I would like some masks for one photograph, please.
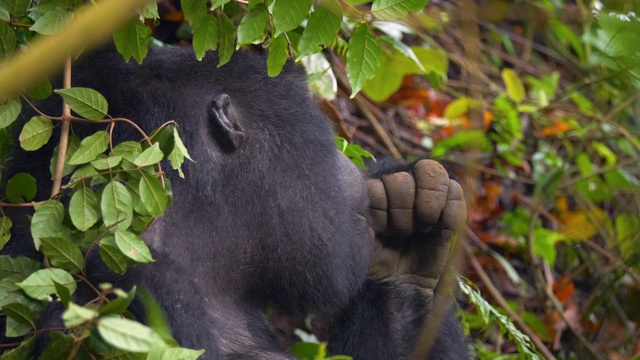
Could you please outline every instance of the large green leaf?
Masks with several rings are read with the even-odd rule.
[[[288,58],[287,43],[285,36],[282,35],[275,38],[270,46],[267,61],[268,74],[270,77],[274,77],[280,74],[287,59]]]
[[[352,98],[360,91],[367,80],[374,77],[381,62],[382,53],[380,48],[369,29],[368,25],[363,23],[357,26],[349,43],[349,48],[347,54],[347,70],[348,78],[352,88]]]
[[[159,143],[154,143],[153,145],[145,150],[134,160],[134,164],[140,167],[148,166],[153,165],[159,162],[163,159],[164,155],[159,146]]]
[[[193,26],[193,46],[197,60],[202,60],[207,50],[214,50],[217,48],[219,27],[215,15],[208,14],[197,26]]]
[[[238,34],[238,44],[241,45],[249,44],[255,40],[263,34],[269,20],[269,16],[267,8],[265,4],[261,3],[254,6],[247,15],[243,17],[237,30]]]
[[[54,92],[62,96],[71,108],[74,111],[81,116],[91,120],[102,120],[108,111],[108,104],[105,98],[97,91],[93,89],[80,87],[73,87],[75,88],[53,90]]]
[[[323,0],[315,9],[311,15],[298,44],[298,59],[310,54],[312,54],[330,46],[340,28],[342,20],[342,9],[339,3],[335,0]]]
[[[82,180],[76,187],[69,204],[69,214],[72,222],[80,231],[85,231],[96,223],[100,215],[100,210],[97,197],[89,187]]]
[[[142,203],[150,215],[157,216],[161,216],[166,208],[167,204],[167,193],[158,178],[150,174],[145,173],[141,178],[139,184],[138,192]]]
[[[313,0],[298,0],[294,1],[288,0],[275,0],[273,7],[273,20],[276,32],[274,36],[278,36],[283,33],[291,30],[300,25],[302,21],[307,17],[312,6]]]
[[[151,39],[151,29],[144,25],[139,19],[136,18],[131,20],[117,30],[113,35],[114,42],[118,51],[123,57],[126,62],[130,61],[131,57],[135,58],[138,64],[142,64],[142,63],[148,52],[148,45]]]
[[[219,62],[218,67],[219,67],[227,63],[231,58],[235,49],[235,45],[236,29],[234,25],[231,21],[226,14],[222,13],[219,18],[219,36],[220,44],[218,56],[219,56]]]
[[[33,151],[39,149],[48,142],[53,132],[54,126],[50,119],[42,116],[34,116],[25,124],[19,136],[19,140],[22,148],[28,151]]]
[[[4,0],[4,6],[12,16],[18,17],[26,13],[29,8],[31,4],[31,0]]]
[[[23,336],[34,329],[35,329],[35,322],[30,308],[26,305],[18,303],[6,304],[2,309],[3,313],[7,315],[6,322],[6,330],[5,335],[8,337],[18,337]]]
[[[39,269],[43,265],[39,262],[26,257],[22,256],[13,257],[8,255],[0,255],[0,278],[4,278],[8,276],[13,274],[17,274],[26,276]]]
[[[20,113],[22,106],[20,99],[14,98],[4,102],[0,99],[0,129],[4,128],[12,124],[17,118]],[[0,21],[0,25],[2,24]]]
[[[158,334],[150,328],[134,321],[122,318],[118,316],[108,316],[99,320],[98,325],[98,331],[103,339],[108,343],[120,349],[135,352],[148,352],[156,348],[164,348],[165,344]]]
[[[146,5],[139,10],[139,14],[143,16],[144,18],[149,19],[158,19],[159,17],[157,2],[153,1],[154,2],[147,2]]]
[[[207,0],[180,0],[181,7],[185,17],[192,27],[193,28],[197,27],[202,20],[206,17],[208,12],[207,5]]]
[[[80,272],[84,266],[84,258],[79,248],[69,240],[59,237],[41,237],[41,250],[54,266],[67,271],[72,274]]]
[[[31,201],[35,196],[37,192],[36,179],[29,174],[25,173],[18,173],[11,178],[6,184],[5,190],[8,200],[14,203],[21,203]]]
[[[9,25],[1,21],[0,22],[0,63],[1,63],[12,55],[15,49],[17,41],[14,31]],[[2,113],[0,109],[0,114]]]
[[[112,180],[109,184],[107,184],[103,190],[100,207],[105,226],[110,226],[114,225],[120,229],[127,229],[131,223],[133,214],[133,201],[131,195],[124,185],[119,182]]]
[[[39,249],[40,245],[40,237],[46,237],[53,236],[62,230],[62,223],[65,213],[64,208],[60,202],[56,200],[48,200],[42,204],[35,206],[35,210],[31,223],[31,232],[36,249]]]
[[[62,285],[72,293],[76,290],[76,282],[70,274],[64,270],[55,268],[47,268],[35,272],[23,281],[17,284],[26,294],[32,298],[39,300],[44,300],[51,301],[50,294],[56,293],[54,282],[56,282]]]
[[[118,229],[114,234],[115,243],[125,256],[126,256],[137,262],[146,263],[154,261],[150,252],[147,246],[139,236],[129,231]]]
[[[79,147],[71,157],[68,163],[71,165],[77,165],[90,162],[96,159],[98,155],[106,151],[109,144],[109,134],[105,131],[96,131],[93,135],[89,136],[82,140]]]
[[[36,21],[30,28],[30,30],[44,35],[53,35],[64,26],[71,20],[71,13],[63,8],[58,8],[51,11],[47,12],[36,20]]]
[[[405,16],[410,12],[416,12],[422,10],[427,4],[429,0],[375,0],[371,8],[373,15],[382,20],[389,21],[393,21]]]

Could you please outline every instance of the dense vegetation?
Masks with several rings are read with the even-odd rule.
[[[163,43],[192,43],[198,58],[209,50],[218,50],[222,67],[239,47],[262,46],[270,49],[266,64],[270,75],[277,76],[288,57],[301,63],[309,72],[309,84],[340,132],[339,147],[359,165],[370,153],[407,159],[428,154],[450,161],[461,176],[472,205],[469,227],[457,250],[467,281],[460,282],[468,300],[461,317],[474,339],[473,346],[479,358],[629,358],[640,353],[640,312],[640,233],[638,180],[640,65],[640,4],[634,1],[473,1],[379,0],[169,1],[147,3],[134,19],[127,16],[135,1],[114,1],[83,6],[79,0],[5,0],[0,3],[0,61],[7,61],[0,69],[0,162],[11,156],[9,145],[13,142],[30,151],[54,140],[67,151],[51,169],[54,187],[52,200],[30,205],[37,188],[27,173],[5,180],[1,206],[36,206],[31,233],[49,262],[47,268],[33,261],[0,257],[0,305],[8,318],[6,336],[29,336],[2,358],[16,358],[33,343],[36,319],[51,294],[67,303],[77,281],[82,281],[85,260],[80,250],[98,246],[106,264],[119,273],[129,264],[152,259],[139,235],[170,202],[170,185],[163,178],[160,163],[165,158],[176,171],[190,157],[171,121],[158,131],[121,144],[112,144],[107,130],[81,141],[73,136],[50,139],[53,127],[74,121],[130,127],[136,119],[111,119],[106,101],[92,89],[52,89],[44,75],[121,24],[112,37],[124,59],[143,63],[152,34]],[[56,332],[48,351],[73,357],[92,352],[158,358],[195,358],[199,351],[164,347],[172,342],[160,317],[148,327],[113,315],[124,313],[134,294],[96,285],[96,303],[85,308],[69,303],[64,320],[70,332]],[[20,110],[33,100],[60,95],[70,107],[57,114],[43,114],[27,121],[16,140],[10,137]],[[0,246],[10,240],[11,218],[1,217]],[[315,356],[326,357],[324,345],[297,346]],[[67,209],[59,201],[63,195],[70,199]],[[62,177],[71,174],[69,183],[60,183]]]

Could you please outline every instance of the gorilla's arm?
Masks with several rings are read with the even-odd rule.
[[[460,185],[449,178],[447,172],[439,163],[429,160],[423,160],[412,164],[384,161],[377,163],[370,171],[367,183],[370,201],[370,225],[377,236],[372,256],[369,278],[359,293],[335,321],[329,346],[334,354],[348,354],[357,359],[410,359],[424,324],[429,318],[429,312],[434,300],[434,293],[444,271],[455,232],[466,220],[466,206]],[[430,359],[463,359],[469,356],[461,328],[451,308],[446,316],[431,348]]]

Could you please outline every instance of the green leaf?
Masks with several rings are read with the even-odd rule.
[[[41,250],[54,266],[67,271],[72,274],[80,272],[84,266],[84,258],[79,248],[69,240],[59,237],[41,237]]]
[[[73,336],[67,335],[63,335],[59,333],[61,336],[57,338],[52,340],[45,348],[42,353],[38,358],[38,360],[54,360],[67,359],[70,353],[73,348],[75,342]]]
[[[502,70],[501,75],[506,87],[507,94],[511,100],[517,103],[521,102],[525,97],[526,93],[525,92],[524,86],[520,79],[518,75],[513,69],[506,68]]]
[[[404,75],[401,71],[398,71],[395,65],[393,57],[385,56],[380,67],[379,68],[374,77],[366,81],[362,90],[371,100],[378,102],[384,101],[396,92],[401,87]]]
[[[3,22],[8,22],[11,20],[10,15],[6,8],[2,5],[4,4],[0,4],[0,22],[5,21]],[[1,34],[0,36],[1,38]]]
[[[417,56],[413,49],[402,42],[388,35],[378,37],[378,40],[391,45],[394,50],[397,50],[393,54],[397,57],[398,53],[402,55],[413,62],[413,65],[417,66],[418,71],[416,73],[426,74],[428,73],[421,61]]]
[[[36,326],[33,317],[33,315],[29,307],[26,305],[18,303],[13,303],[2,306],[2,311],[3,313],[17,322],[28,327],[28,330],[35,329]],[[21,334],[17,336],[25,335]]]
[[[80,87],[75,87],[67,89],[58,89],[53,91],[62,96],[74,112],[90,120],[100,120],[104,118],[108,110],[108,104],[105,98],[97,91],[93,89]]]
[[[54,285],[55,289],[60,301],[63,305],[66,309],[67,308],[72,300],[72,297],[70,291],[63,285],[59,283],[54,281]]]
[[[100,256],[103,261],[110,269],[119,274],[124,274],[126,270],[126,262],[124,256],[115,244],[115,239],[114,241],[112,234],[102,240],[101,239],[99,252]],[[109,242],[113,242],[113,245],[109,244]]]
[[[287,59],[288,58],[287,43],[285,36],[279,36],[274,39],[269,49],[269,52],[267,60],[268,75],[271,77],[274,77],[280,74]]]
[[[156,1],[151,1],[153,2],[148,2],[139,10],[139,14],[143,16],[144,18],[149,19],[159,19],[158,7]]]
[[[157,216],[161,216],[166,208],[167,204],[167,193],[158,178],[153,175],[144,173],[140,180],[139,187],[139,195],[142,203],[148,211],[150,215]]]
[[[342,9],[339,3],[335,0],[323,0],[315,9],[315,11],[309,16],[309,20],[298,44],[298,60],[307,55],[315,53],[330,46],[339,30],[342,20]]]
[[[181,166],[184,161],[185,157],[192,161],[193,161],[190,156],[178,133],[177,129],[173,128],[174,143],[174,147],[171,153],[168,158],[171,163],[173,169],[178,170],[180,177],[185,177],[181,170]]]
[[[154,260],[147,246],[139,236],[131,232],[125,230],[117,229],[114,234],[115,242],[124,255],[139,263],[144,263],[153,262]]]
[[[100,315],[115,314],[121,314],[125,312],[131,303],[134,299],[136,295],[136,286],[134,286],[129,293],[124,293],[118,292],[117,297],[110,302],[104,305],[100,310]]]
[[[249,44],[255,40],[263,34],[269,20],[269,16],[266,4],[260,3],[253,7],[247,15],[242,18],[237,30],[238,40],[238,44],[241,45]]]
[[[62,223],[65,213],[64,208],[60,202],[56,200],[48,200],[42,204],[35,206],[35,210],[31,223],[31,232],[36,249],[40,249],[40,238],[52,236],[56,233],[62,230]]]
[[[25,93],[28,97],[39,100],[44,100],[52,94],[53,90],[52,85],[46,76],[38,82],[38,83],[31,87],[25,90]]]
[[[202,60],[207,50],[216,50],[218,42],[218,37],[219,27],[215,15],[208,14],[198,25],[193,27],[193,46],[197,60]]]
[[[453,101],[446,106],[444,110],[444,117],[448,119],[455,119],[460,117],[468,112],[469,108],[469,99],[465,97],[461,97]]]
[[[42,116],[34,116],[25,124],[19,136],[19,139],[21,146],[24,150],[31,151],[37,150],[47,143],[52,135],[54,126],[50,119]]]
[[[10,239],[11,237],[11,232],[10,230],[13,225],[13,224],[10,218],[5,216],[1,216],[3,217],[0,217],[0,249],[2,249]],[[0,279],[2,276],[2,272],[0,267]]]
[[[481,130],[462,130],[452,136],[437,143],[432,150],[432,157],[437,158],[443,156],[448,151],[456,148],[467,149],[471,149],[475,148],[485,150],[490,149],[490,142],[485,133]]]
[[[16,45],[17,41],[14,30],[7,24],[1,21],[0,22],[0,63],[11,56],[14,52]],[[2,111],[0,107],[0,113],[2,115]],[[0,125],[2,121],[0,120]]]
[[[119,229],[127,229],[131,223],[133,214],[133,201],[131,195],[124,185],[114,180],[113,180],[104,187],[101,200],[101,210],[104,223],[107,227],[115,225]]]
[[[565,240],[565,236],[561,234],[547,229],[541,228],[536,228],[533,233],[533,249],[536,255],[540,256],[547,261],[552,268],[555,266],[555,262],[557,254],[557,249],[556,251],[555,245],[557,242]]]
[[[13,98],[4,102],[0,100],[0,129],[4,128],[12,124],[17,118],[21,111],[22,107],[21,101],[17,98]]]
[[[337,81],[334,73],[329,63],[326,59],[323,53],[320,52],[303,57],[301,61],[308,74],[307,81],[312,91],[320,96],[324,99],[331,100],[335,99],[337,92]]]
[[[69,160],[68,164],[73,165],[85,164],[96,159],[99,154],[103,153],[107,150],[109,143],[109,134],[105,131],[96,131],[93,135],[89,136],[82,140],[79,147],[71,157]]]
[[[380,47],[370,31],[368,25],[364,24],[359,24],[356,28],[349,44],[349,48],[347,54],[347,70],[349,82],[352,88],[351,99],[360,91],[367,80],[374,77],[381,62],[382,55]]]
[[[554,34],[560,42],[564,45],[569,44],[572,49],[574,50],[578,57],[581,62],[585,62],[585,54],[582,40],[574,32],[570,27],[555,19],[549,19],[547,23],[549,27]],[[635,30],[630,37],[635,41],[637,33]],[[602,13],[602,17],[599,16],[601,23],[603,19],[607,19],[607,15]],[[617,36],[612,36],[613,39]]]
[[[220,36],[219,59],[219,63],[217,67],[219,67],[227,63],[231,58],[235,49],[235,44],[236,30],[234,25],[231,21],[226,14],[222,13],[219,18],[219,32]]]
[[[41,263],[23,256],[12,257],[8,255],[0,255],[0,279],[15,274],[24,275],[24,276],[28,275],[37,270],[41,268]]]
[[[65,157],[63,170],[62,175],[63,176],[69,175],[75,168],[75,166],[69,164],[69,161],[78,149],[80,146],[80,142],[79,138],[74,135],[70,135],[68,140],[67,147],[67,153]],[[51,178],[53,179],[55,172],[56,165],[59,148],[58,144],[54,149],[52,157],[50,163],[50,168]]]
[[[31,4],[31,0],[4,0],[4,6],[12,16],[19,17],[27,12]]]
[[[100,170],[109,170],[114,168],[118,166],[122,162],[123,156],[119,155],[104,156],[103,154],[98,155],[103,157],[92,161],[91,164],[95,169]]]
[[[140,167],[142,167],[156,164],[162,160],[164,156],[163,152],[160,150],[159,143],[155,143],[150,147],[145,150],[134,160],[134,164]]]
[[[112,153],[114,155],[125,155],[126,153],[130,153],[139,154],[142,152],[142,148],[140,144],[140,143],[133,141],[126,141],[117,145],[113,148]]]
[[[115,316],[108,316],[110,317],[101,318],[98,323],[98,331],[101,337],[108,343],[120,349],[135,352],[148,352],[156,348],[165,346],[164,341],[152,329],[137,322]]]
[[[278,36],[283,33],[291,30],[299,26],[303,20],[307,17],[312,6],[313,0],[298,0],[294,1],[288,0],[275,0],[272,11],[273,15],[273,20],[276,32],[274,36]]]
[[[199,22],[207,16],[207,0],[181,0],[181,7],[185,17],[192,27],[193,28],[199,25]]]
[[[146,26],[138,19],[134,18],[115,31],[113,35],[114,42],[118,51],[124,58],[125,62],[129,62],[132,57],[141,65],[148,52],[148,45],[151,39],[151,29]]]
[[[72,293],[76,290],[76,283],[71,274],[61,269],[53,268],[47,268],[35,272],[23,281],[17,284],[27,295],[34,299],[41,300],[51,301],[50,293],[56,293],[54,281],[64,286]]]
[[[427,4],[429,0],[374,0],[371,10],[374,16],[385,21],[393,21],[405,16],[410,12],[417,12],[423,9]]]
[[[16,204],[31,201],[35,197],[37,190],[36,179],[28,173],[18,173],[11,178],[6,184],[5,190],[8,200]]]
[[[98,317],[99,313],[98,312],[88,308],[79,306],[71,302],[68,307],[62,315],[65,327],[70,328],[76,327],[84,324]]]
[[[44,35],[52,35],[56,33],[63,27],[71,20],[71,13],[63,8],[57,8],[53,10],[45,13],[40,17],[36,21],[30,28],[30,30]]]
[[[203,353],[204,355],[204,350],[195,350],[183,348],[157,348],[150,351],[147,357],[147,360],[195,360],[199,358]]]

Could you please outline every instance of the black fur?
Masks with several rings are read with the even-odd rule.
[[[91,256],[91,280],[96,283],[108,281],[126,289],[133,283],[144,284],[160,302],[168,317],[175,338],[185,347],[206,349],[205,359],[291,359],[265,327],[261,312],[270,307],[287,314],[337,314],[331,347],[337,353],[353,352],[357,359],[405,359],[410,353],[427,308],[414,294],[406,294],[387,285],[366,281],[371,244],[365,217],[368,201],[362,174],[336,149],[329,123],[310,100],[303,73],[289,64],[278,78],[268,78],[262,55],[235,53],[231,62],[217,70],[218,57],[210,52],[201,63],[195,60],[192,49],[152,49],[142,65],[124,64],[120,56],[112,50],[99,52],[73,66],[73,86],[95,88],[109,100],[109,115],[133,119],[147,132],[172,119],[180,123],[180,133],[195,162],[184,163],[185,180],[169,170],[175,201],[143,236],[158,262],[129,268],[125,277],[116,276]],[[4,179],[16,172],[26,171],[38,177],[38,201],[48,198],[50,190],[48,166],[53,143],[34,153],[17,149]],[[14,237],[2,253],[39,255],[33,250],[24,210],[6,209],[15,224]],[[139,135],[125,123],[116,125],[115,140],[139,139]],[[46,114],[59,115],[60,102],[50,100],[36,105]],[[73,124],[73,132],[81,138],[101,127]],[[75,301],[82,303],[93,297],[79,289]],[[61,309],[48,309],[57,314]],[[135,315],[144,316],[134,308]]]

